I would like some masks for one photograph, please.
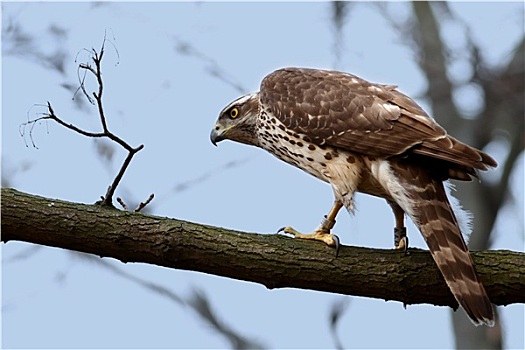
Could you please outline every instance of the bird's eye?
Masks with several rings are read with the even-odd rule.
[[[232,119],[234,119],[239,115],[239,111],[238,108],[234,108],[230,110],[229,114]]]

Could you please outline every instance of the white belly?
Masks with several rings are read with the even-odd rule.
[[[287,163],[291,164],[321,180],[331,184],[333,188],[336,199],[340,200],[350,211],[353,207],[353,193],[357,191],[363,175],[367,179],[369,173],[361,156],[327,146],[320,146],[313,144],[307,136],[296,133],[287,129],[274,117],[262,122],[258,128],[259,146]]]

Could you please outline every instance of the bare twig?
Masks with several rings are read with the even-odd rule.
[[[143,209],[153,200],[154,196],[153,192],[148,198],[146,201],[142,202],[140,202],[134,211],[136,212],[140,212]],[[125,203],[122,198],[118,197],[116,199],[119,204],[121,205],[124,210],[129,211],[129,208]]]
[[[97,106],[99,116],[102,128],[102,132],[92,132],[84,130],[72,124],[66,122],[55,114],[50,102],[47,102],[47,112],[43,113],[40,117],[30,120],[22,124],[20,133],[24,138],[26,127],[29,127],[29,135],[33,146],[36,147],[32,136],[32,132],[36,124],[42,121],[48,120],[52,120],[68,129],[87,137],[98,138],[108,138],[128,151],[128,154],[123,163],[120,169],[106,193],[97,203],[104,205],[113,206],[112,199],[116,189],[122,178],[134,155],[142,149],[144,145],[133,147],[109,130],[103,106],[103,96],[104,86],[102,78],[102,74],[101,63],[104,56],[105,48],[105,43],[109,42],[105,36],[100,51],[93,49],[89,50],[83,49],[90,53],[90,60],[86,63],[79,63],[78,70],[79,87],[76,92],[81,91],[91,103]],[[98,91],[92,93],[92,97],[87,91],[85,85],[86,78],[89,74],[93,75],[97,81]]]
[[[119,197],[116,198],[116,199],[118,203],[122,206],[123,209],[127,211],[128,209],[128,208],[124,201]]]
[[[139,204],[135,210],[135,212],[139,212],[145,207],[153,200],[154,196],[154,194],[152,193],[145,202],[143,202],[139,203]]]

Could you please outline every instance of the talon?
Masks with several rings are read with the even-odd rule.
[[[288,227],[283,227],[278,230],[277,233],[278,234],[282,232],[293,236],[298,239],[304,239],[315,240],[323,242],[328,245],[336,248],[336,256],[337,256],[339,249],[340,244],[339,237],[330,233],[329,231],[325,230],[322,226],[317,229],[311,234],[304,234],[297,231],[291,227],[287,226]]]
[[[340,240],[338,236],[336,235],[332,235],[332,237],[335,242],[335,250],[336,250],[335,255],[336,259],[338,257],[340,246]]]
[[[331,229],[335,226],[336,221],[335,219],[338,212],[343,205],[340,201],[336,200],[333,206],[328,215],[325,215],[320,225],[313,233],[309,234],[304,234],[297,231],[290,226],[280,228],[277,232],[278,235],[281,232],[287,233],[293,235],[294,238],[303,239],[315,240],[323,242],[328,246],[335,247],[336,251],[336,258],[339,252],[340,246],[340,241],[339,237],[330,233]]]
[[[291,227],[288,226],[280,228],[277,232],[277,234],[281,233],[281,232],[286,234],[290,234],[294,236],[301,236],[303,235]]]
[[[400,249],[404,250],[405,255],[408,255],[408,238],[406,234],[406,229],[405,227],[397,228],[398,227],[394,228],[395,245],[395,249],[402,250]]]
[[[400,227],[402,228],[395,227],[394,230],[394,239],[395,249],[400,249],[405,248],[401,245],[404,244],[404,239],[406,236],[406,228],[404,227]]]

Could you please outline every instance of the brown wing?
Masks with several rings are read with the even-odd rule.
[[[496,162],[489,156],[447,135],[446,131],[424,112],[420,106],[407,96],[397,91],[395,86],[373,84],[353,75],[334,71],[309,69],[285,68],[274,72],[265,77],[261,84],[260,99],[286,127],[304,135],[318,145],[327,145],[371,156],[388,158],[394,156],[416,154],[441,160],[451,164],[448,175],[453,178],[470,179],[470,175],[475,175],[475,169],[486,170],[488,166],[496,166]]]

